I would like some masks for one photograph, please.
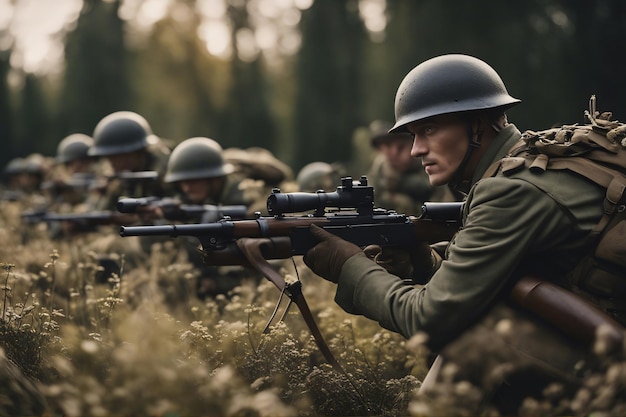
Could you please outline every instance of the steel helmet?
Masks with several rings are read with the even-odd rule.
[[[26,159],[18,157],[11,160],[8,163],[5,167],[4,172],[7,175],[11,175],[20,174],[26,171]]]
[[[164,181],[168,183],[176,182],[186,180],[219,177],[227,175],[234,171],[234,166],[229,163],[225,163],[222,154],[222,148],[220,144],[212,139],[204,137],[194,137],[185,140],[175,147],[170,156],[167,165]]]
[[[368,127],[370,135],[370,143],[373,148],[378,148],[382,144],[390,140],[398,138],[399,139],[404,139],[409,141],[413,141],[413,136],[407,132],[401,131],[395,131],[390,133],[389,131],[392,127],[392,124],[386,121],[378,120],[374,120]]]
[[[95,128],[93,136],[94,144],[89,150],[89,156],[104,156],[132,152],[147,147],[152,131],[146,119],[140,115],[136,113],[128,111],[118,111],[110,114],[106,116],[99,122]]]
[[[418,65],[406,75],[398,88],[395,99],[395,115],[396,123],[389,132],[406,130],[406,124],[441,114],[500,108],[503,110],[520,102],[520,100],[510,96],[502,80],[496,71],[484,61],[471,56],[459,54],[447,54],[430,59]]]
[[[57,163],[61,164],[90,157],[88,153],[90,147],[94,144],[94,140],[89,136],[84,134],[76,133],[68,136],[59,142],[55,159]]]
[[[334,167],[328,163],[319,161],[310,163],[301,168],[297,175],[296,180],[300,191],[305,192],[314,192],[319,190],[323,190],[329,192],[334,190],[339,184],[339,175]]]

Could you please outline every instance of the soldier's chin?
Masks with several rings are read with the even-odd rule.
[[[450,179],[443,175],[437,173],[433,173],[433,174],[428,173],[429,181],[429,183],[433,186],[439,186],[444,185],[448,183]]]

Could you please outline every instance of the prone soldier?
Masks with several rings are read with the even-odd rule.
[[[263,197],[262,201],[264,206],[266,195],[262,194],[263,183],[250,183],[250,179],[235,170],[235,166],[224,160],[222,146],[213,139],[205,137],[193,137],[183,141],[175,147],[168,161],[164,178],[165,183],[176,186],[180,192],[180,201],[191,204],[202,204],[231,206],[238,205],[244,205],[249,208],[247,216],[251,217],[260,205],[259,197]],[[217,268],[206,265],[196,242],[192,240],[185,240],[188,258],[198,268],[199,276],[196,282],[196,290],[198,297],[202,299],[220,294],[226,294],[241,283],[243,278],[241,268]],[[254,184],[262,189],[250,190]],[[159,209],[155,207],[158,216],[163,216],[163,213],[158,213]]]
[[[585,370],[594,362],[591,350],[551,324],[508,303],[508,291],[520,277],[532,275],[579,294],[598,308],[584,310],[621,336],[624,330],[605,314],[605,305],[568,278],[589,249],[587,238],[603,217],[606,189],[571,170],[529,169],[523,158],[512,156],[522,136],[516,126],[507,121],[506,110],[521,102],[509,94],[499,74],[485,62],[467,55],[451,54],[433,58],[420,64],[407,74],[398,89],[395,102],[396,122],[390,132],[410,132],[414,138],[410,155],[421,160],[432,186],[448,184],[467,195],[463,215],[463,226],[443,252],[426,245],[413,248],[404,276],[410,276],[423,284],[409,285],[385,269],[390,265],[399,266],[400,255],[383,251],[365,253],[362,249],[314,226],[310,230],[321,241],[305,254],[304,261],[317,274],[337,284],[335,301],[349,313],[366,315],[383,326],[408,338],[418,334],[426,335],[428,346],[439,355],[423,383],[420,393],[432,392],[437,383],[452,376],[454,381],[468,380],[480,388],[485,400],[504,415],[516,415],[525,397],[541,398],[544,388],[558,386],[562,394],[572,394],[583,385]],[[557,304],[558,308],[579,324],[591,317],[580,316],[570,304]],[[453,359],[465,361],[454,375],[440,370]],[[611,278],[614,285],[623,280],[623,276]]]
[[[91,249],[98,254],[104,264],[111,265],[118,263],[109,253],[124,253],[127,267],[144,263],[151,250],[154,239],[135,239],[121,242],[110,227],[114,225],[148,223],[155,219],[137,214],[119,213],[117,209],[117,202],[122,197],[142,197],[150,195],[161,196],[168,192],[162,181],[170,150],[160,138],[154,134],[148,122],[143,116],[131,111],[119,111],[109,114],[100,120],[93,131],[93,144],[88,151],[88,155],[105,161],[109,166],[110,172],[103,183],[93,188],[82,209],[86,212],[107,212],[112,214],[106,225],[107,229],[99,229],[99,238],[90,243]],[[79,223],[73,222],[76,228]],[[116,267],[109,267],[110,271]]]
[[[414,136],[407,132],[387,132],[393,125],[377,119],[370,124],[369,129],[371,135],[370,144],[376,150],[377,154],[368,173],[368,177],[376,191],[376,202],[378,206],[388,209],[392,209],[400,213],[419,215],[424,201],[437,201],[446,202],[459,200],[454,195],[452,190],[446,186],[434,186],[429,183],[428,176],[419,160],[411,157],[411,148]]]
[[[327,192],[333,191],[344,175],[343,168],[336,163],[332,164],[320,161],[312,162],[302,167],[296,177],[299,192],[314,192],[320,190]]]

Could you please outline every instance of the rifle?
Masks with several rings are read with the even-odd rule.
[[[138,213],[144,208],[159,207],[163,213],[165,219],[176,221],[194,221],[204,223],[213,223],[223,218],[242,219],[246,217],[248,208],[244,205],[183,204],[180,200],[169,198],[162,198],[154,196],[139,198],[122,198],[117,201],[117,210],[122,213]]]
[[[318,243],[309,232],[309,225],[315,224],[336,235],[359,246],[374,244],[385,246],[408,246],[424,241],[434,243],[450,239],[459,227],[458,220],[444,219],[439,213],[437,221],[424,216],[414,217],[381,208],[374,208],[374,188],[367,185],[367,178],[363,177],[358,181],[353,181],[351,177],[345,177],[335,192],[308,192],[281,193],[279,189],[273,189],[267,201],[268,216],[259,216],[255,219],[241,220],[223,219],[211,224],[194,224],[120,227],[120,236],[193,236],[199,240],[210,265],[232,265],[241,263],[244,259],[235,247],[239,238],[270,238],[272,249],[266,247],[263,254],[266,259],[282,259],[304,254]],[[461,203],[430,203],[427,212],[431,214],[440,212],[440,208],[460,213]]]
[[[330,364],[343,372],[325,343],[302,296],[300,280],[288,285],[266,259],[282,259],[297,255],[303,255],[318,242],[310,235],[309,226],[315,224],[332,233],[359,246],[373,245],[409,247],[419,242],[436,243],[450,239],[459,229],[463,203],[425,203],[419,218],[374,207],[374,191],[364,176],[357,182],[346,176],[335,192],[295,193],[282,193],[275,188],[267,199],[268,217],[259,216],[254,220],[221,220],[212,224],[173,225],[120,227],[120,236],[196,236],[202,245],[207,263],[213,265],[240,265],[251,266],[259,271],[298,305],[320,349]],[[532,277],[522,277],[513,285],[509,298],[514,304],[553,325],[575,340],[587,345],[592,344],[600,327],[604,327],[613,346],[621,346],[624,328],[607,314],[576,294],[550,282]],[[289,214],[307,212],[313,213],[295,215]]]
[[[0,201],[5,201],[14,202],[19,201],[24,198],[25,194],[23,192],[15,190],[4,190],[1,194]]]
[[[60,213],[48,212],[44,210],[33,210],[22,213],[21,217],[24,222],[29,223],[39,223],[43,222],[48,223],[61,222],[65,221],[87,225],[102,225],[114,223],[114,221],[118,213],[110,211],[97,211],[82,213]]]
[[[80,191],[87,191],[98,185],[98,180],[94,173],[76,173],[66,180],[52,180],[44,181],[41,186],[42,190],[50,192],[54,194],[59,194],[67,191],[71,191],[75,190]]]
[[[374,244],[385,246],[409,246],[420,241],[437,242],[449,239],[459,226],[455,220],[435,220],[413,217],[380,208],[374,208],[374,187],[368,186],[366,176],[355,182],[351,177],[344,177],[335,192],[297,193],[281,193],[279,189],[273,189],[267,201],[268,216],[257,215],[256,219],[238,220],[223,219],[211,224],[193,224],[120,227],[120,236],[194,236],[201,242],[205,257],[205,262],[212,265],[242,265],[254,268],[260,272],[282,292],[286,293],[297,306],[313,335],[317,345],[329,363],[339,371],[345,373],[326,344],[317,326],[302,294],[300,280],[288,285],[266,259],[282,259],[304,254],[317,243],[309,231],[310,224],[315,224],[359,246]],[[428,210],[437,212],[434,203]],[[453,211],[460,212],[460,202]]]
[[[123,183],[125,188],[133,189],[146,186],[150,188],[157,187],[159,179],[159,172],[151,170],[149,171],[125,171],[105,176],[94,183],[90,188],[102,191],[102,190],[106,189],[109,184],[115,181],[119,181]]]

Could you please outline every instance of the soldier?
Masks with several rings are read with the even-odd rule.
[[[419,160],[411,157],[412,135],[407,132],[400,132],[386,133],[393,126],[385,121],[376,120],[370,124],[371,146],[378,152],[368,173],[368,178],[375,191],[375,202],[378,207],[395,210],[400,213],[419,215],[424,201],[457,201],[452,192],[447,186],[432,186]]]
[[[182,194],[181,200],[189,204],[234,205],[245,205],[249,207],[249,216],[253,215],[259,205],[258,197],[262,195],[259,191],[250,190],[250,184],[246,185],[248,179],[238,172],[232,164],[224,161],[222,147],[216,140],[204,137],[194,137],[185,140],[175,147],[168,162],[164,180],[168,184],[176,185]],[[241,268],[221,269],[205,265],[195,240],[187,240],[188,257],[193,264],[197,266],[200,273],[196,288],[198,297],[202,299],[219,294],[226,294],[242,282]],[[263,195],[263,204],[266,204],[267,195]]]
[[[93,136],[94,142],[87,155],[106,159],[112,168],[113,174],[112,179],[90,205],[90,208],[97,210],[115,209],[119,196],[134,197],[143,197],[151,195],[161,196],[166,192],[162,182],[163,176],[170,152],[169,148],[153,133],[147,121],[137,113],[126,111],[118,111],[106,116],[96,125]],[[137,180],[130,181],[119,178],[121,173],[157,172],[158,178],[148,177],[143,181]]]
[[[315,273],[337,284],[336,302],[348,312],[365,315],[383,326],[408,338],[422,332],[428,336],[428,344],[439,356],[424,382],[424,386],[451,376],[436,372],[440,365],[461,349],[466,360],[458,375],[481,387],[485,397],[505,415],[516,414],[523,398],[540,395],[549,384],[556,383],[567,394],[581,386],[585,368],[592,358],[588,350],[553,327],[507,302],[508,291],[519,277],[531,274],[571,289],[566,277],[587,251],[586,238],[602,217],[606,191],[584,177],[567,170],[549,170],[537,176],[515,158],[504,159],[521,137],[520,131],[508,121],[505,111],[521,101],[510,95],[497,72],[485,62],[471,56],[452,54],[433,58],[422,63],[409,72],[398,88],[395,103],[396,122],[391,132],[410,132],[414,138],[411,155],[420,159],[433,186],[449,184],[467,195],[462,228],[442,254],[428,246],[416,247],[413,254],[421,260],[410,265],[414,277],[419,275],[426,284],[413,286],[404,282],[381,266],[385,262],[392,262],[392,253],[380,252],[373,261],[358,247],[314,226],[311,231],[321,241],[305,255],[304,260]],[[577,314],[571,307],[562,306],[569,316]],[[494,176],[487,167],[500,167]],[[486,354],[494,346],[502,347],[499,351]]]
[[[25,163],[24,158],[17,157],[10,160],[5,167],[4,172],[4,187],[2,197],[2,201],[17,201],[24,195],[20,188],[20,174],[24,171]]]
[[[110,211],[112,214],[110,218],[107,233],[99,233],[99,238],[91,242],[91,249],[98,254],[108,272],[102,275],[105,279],[109,271],[116,271],[120,265],[109,253],[124,253],[127,267],[143,263],[150,252],[152,246],[158,239],[149,238],[135,239],[121,239],[109,225],[131,225],[139,222],[148,224],[154,220],[149,214],[143,215],[117,213],[117,203],[120,197],[131,197],[162,196],[167,192],[162,181],[170,150],[153,132],[145,118],[136,113],[128,111],[118,111],[105,116],[95,127],[93,135],[93,144],[88,151],[88,155],[105,160],[110,166],[111,171],[106,182],[92,191],[84,205],[84,210],[88,212]]]
[[[308,164],[301,168],[297,175],[296,180],[300,192],[314,192],[321,190],[328,192],[333,192],[340,183],[340,180],[344,173],[342,168],[337,164],[330,164],[325,162],[317,161]]]
[[[66,213],[74,212],[78,206],[86,201],[91,187],[96,185],[97,180],[94,162],[94,157],[89,156],[88,152],[94,141],[89,135],[77,133],[66,137],[59,142],[55,159],[55,166],[51,171],[50,178],[43,183],[42,187],[51,203],[46,209],[51,212]],[[73,232],[75,225],[69,222],[53,222],[48,225],[48,231],[51,238],[60,238]]]
[[[240,188],[252,199],[256,201],[251,207],[251,211],[255,211],[266,215],[266,198],[274,188],[278,188],[283,192],[291,192],[296,191],[297,186],[293,177],[293,172],[291,168],[283,162],[278,159],[267,149],[260,147],[251,147],[246,149],[234,148],[230,148],[224,149],[223,154],[224,161],[228,162],[234,166],[236,171],[240,173],[246,179],[240,184]]]
[[[55,166],[56,170],[51,174],[52,178],[46,181],[43,186],[51,195],[51,200],[58,205],[66,203],[72,206],[84,202],[88,194],[89,188],[96,183],[96,170],[94,164],[94,157],[89,156],[88,151],[95,141],[89,136],[84,134],[76,133],[68,136],[59,142],[55,159]]]

